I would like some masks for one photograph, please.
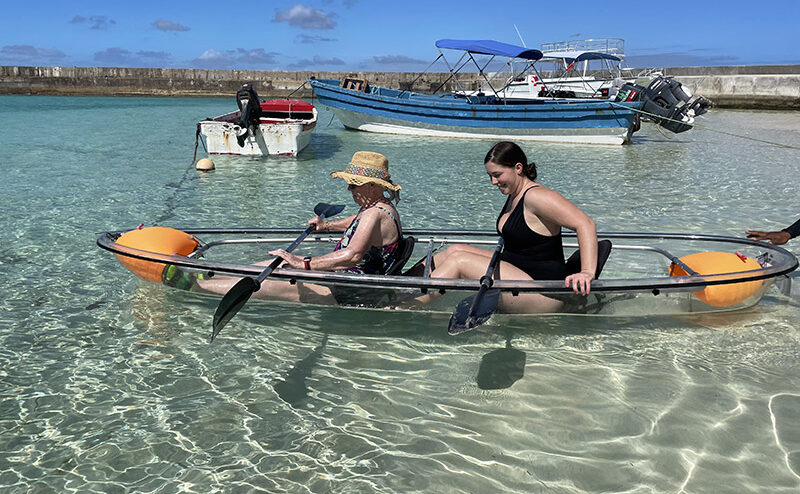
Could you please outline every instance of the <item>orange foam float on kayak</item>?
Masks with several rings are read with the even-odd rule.
[[[146,251],[162,254],[184,256],[191,254],[198,247],[199,242],[192,236],[182,231],[170,228],[155,226],[132,230],[124,233],[116,240],[117,244]],[[165,264],[157,262],[143,260],[117,254],[118,260],[129,270],[138,276],[148,281],[162,283],[162,274]]]
[[[761,269],[760,265],[756,260],[737,253],[723,252],[701,252],[684,256],[679,259],[699,274],[704,275],[722,274]],[[756,293],[764,285],[762,280],[709,286],[692,293],[706,304],[716,307],[729,307],[745,300]],[[688,276],[687,272],[678,265],[673,263],[669,270],[670,276]]]

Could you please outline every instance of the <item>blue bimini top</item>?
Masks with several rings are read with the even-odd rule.
[[[435,42],[436,48],[441,48],[466,51],[472,53],[491,55],[495,55],[532,60],[536,61],[542,58],[542,52],[536,49],[530,49],[523,47],[491,40],[464,40],[442,39]]]

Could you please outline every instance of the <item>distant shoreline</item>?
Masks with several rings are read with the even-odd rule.
[[[338,79],[355,73],[341,72],[227,70],[93,67],[48,67],[0,66],[0,94],[47,95],[200,97],[232,97],[243,82],[253,83],[262,98],[283,97],[312,98],[312,92],[305,83],[310,77]],[[800,65],[763,65],[750,66],[680,67],[663,69],[665,74],[674,77],[694,93],[711,99],[717,108],[788,110],[800,110]],[[445,90],[458,89],[452,81],[447,82],[448,73],[358,72],[357,77],[366,79],[372,84],[388,87],[428,92],[445,83]],[[482,81],[477,74],[461,73],[458,81],[468,90],[476,89]]]

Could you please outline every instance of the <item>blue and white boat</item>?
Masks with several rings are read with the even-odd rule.
[[[431,95],[370,85],[366,81],[347,79],[341,81],[328,79],[311,79],[309,82],[320,102],[330,108],[346,128],[379,133],[463,138],[500,139],[596,144],[622,144],[628,141],[637,124],[637,112],[644,103],[631,96],[628,100],[570,99],[541,99],[533,101],[508,100],[499,93],[471,95],[448,93]],[[454,40],[444,39],[436,42],[437,48],[460,50],[471,59],[473,54],[497,56],[533,61],[541,59],[543,55],[541,51],[490,40]],[[483,68],[475,62],[481,73]],[[457,71],[450,70],[454,78]]]

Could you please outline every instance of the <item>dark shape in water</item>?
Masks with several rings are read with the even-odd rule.
[[[483,390],[492,390],[509,388],[515,382],[523,377],[526,360],[526,354],[522,351],[511,347],[511,343],[510,338],[506,340],[506,347],[495,350],[484,355],[478,370],[477,381],[478,387]]]
[[[306,385],[306,378],[311,376],[312,370],[317,361],[322,355],[325,346],[328,340],[328,336],[326,333],[320,345],[315,348],[310,354],[303,359],[297,362],[287,373],[283,379],[277,382],[273,386],[279,397],[292,406],[296,406],[304,402],[308,395],[308,389]]]
[[[106,303],[106,301],[102,300],[100,300],[86,306],[84,310],[92,310],[100,307]]]

